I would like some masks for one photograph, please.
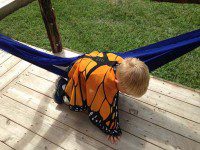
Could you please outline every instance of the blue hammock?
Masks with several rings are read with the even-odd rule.
[[[200,46],[200,29],[184,34],[180,35],[176,37],[172,38],[143,47],[125,52],[121,52],[115,53],[123,58],[131,57],[135,57],[140,59],[140,60],[144,61],[149,68],[150,71],[153,71],[158,68],[190,51]],[[28,46],[24,44],[18,42],[10,38],[0,34],[0,49],[1,49],[7,52],[25,60],[31,63],[47,70],[61,76],[66,77],[67,77],[67,75],[65,71],[59,68],[59,66],[65,66],[65,67],[69,65],[74,61],[83,55],[81,55],[71,58],[64,58],[52,55],[39,51]]]

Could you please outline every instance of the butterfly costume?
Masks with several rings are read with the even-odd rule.
[[[95,51],[91,53],[84,55],[73,63],[68,67],[68,77],[65,81],[62,77],[58,82],[57,87],[54,97],[57,103],[64,103],[63,97],[67,97],[69,101],[69,106],[70,110],[77,111],[88,111],[89,118],[94,125],[95,125],[105,133],[113,136],[117,136],[121,135],[121,130],[119,126],[118,102],[119,92],[115,80],[116,66],[123,61],[123,58],[112,53],[99,52]]]

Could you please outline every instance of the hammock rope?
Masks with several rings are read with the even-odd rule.
[[[166,40],[162,41],[143,47],[125,52],[120,52],[114,53],[124,58],[130,57],[134,57],[138,58],[146,63],[149,68],[150,72],[183,55],[196,48],[200,46],[200,29],[194,31],[183,34],[176,37],[170,38]],[[61,76],[66,77],[67,77],[67,75],[65,71],[59,68],[59,66],[63,66],[65,67],[69,65],[80,57],[83,55],[81,55],[70,58],[64,58],[48,54],[37,50],[10,38],[0,34],[0,49],[1,49],[11,54],[31,63],[49,71]]]

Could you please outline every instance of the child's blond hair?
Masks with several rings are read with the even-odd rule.
[[[120,83],[118,83],[121,88],[125,89],[126,93],[135,97],[140,97],[146,93],[149,83],[149,70],[145,63],[136,58],[127,58],[122,61],[122,63],[117,67],[116,72],[116,76],[119,82]]]

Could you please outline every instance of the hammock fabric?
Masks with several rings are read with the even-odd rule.
[[[139,58],[140,60],[144,61],[149,68],[150,71],[153,71],[158,68],[175,59],[196,48],[200,46],[200,29],[191,32],[180,35],[176,37],[170,38],[166,40],[162,41],[143,47],[125,52],[119,52],[114,54],[121,56],[122,58],[133,57]],[[31,63],[47,70],[61,76],[66,77],[67,77],[67,75],[65,71],[59,68],[59,66],[63,66],[65,67],[69,65],[80,57],[83,55],[81,55],[70,58],[64,58],[48,54],[37,50],[10,38],[0,34],[0,49],[1,49],[7,52],[25,60]]]

